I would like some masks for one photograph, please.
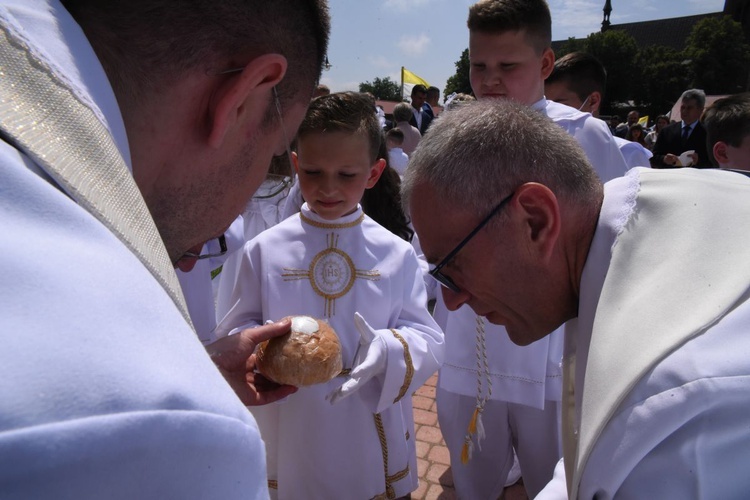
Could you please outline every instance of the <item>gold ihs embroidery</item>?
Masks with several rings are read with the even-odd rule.
[[[337,248],[339,235],[332,233],[327,236],[327,248],[316,255],[312,260],[308,269],[302,269],[284,268],[282,275],[285,281],[300,280],[308,279],[314,291],[325,299],[324,306],[324,316],[329,317],[335,316],[335,300],[347,294],[357,278],[372,280],[379,280],[380,272],[376,270],[369,271],[356,269],[353,261],[349,255]]]

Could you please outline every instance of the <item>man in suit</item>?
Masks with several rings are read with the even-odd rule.
[[[697,89],[689,89],[682,94],[680,111],[682,120],[666,127],[660,132],[654,147],[651,165],[655,168],[675,168],[683,166],[679,161],[679,155],[686,151],[695,151],[690,155],[692,162],[689,166],[700,168],[708,168],[712,166],[708,155],[706,143],[706,130],[699,121],[705,105],[705,94],[703,90]]]
[[[422,109],[433,118],[435,117],[435,113],[434,108],[439,105],[440,89],[434,86],[427,87],[426,98],[426,102],[423,104]]]
[[[411,102],[413,115],[409,122],[410,124],[418,129],[423,136],[434,118],[422,108],[426,101],[427,91],[426,86],[418,84],[413,87],[411,94]]]

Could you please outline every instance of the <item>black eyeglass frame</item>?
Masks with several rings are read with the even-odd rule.
[[[220,246],[220,251],[217,253],[200,254],[196,254],[191,252],[185,252],[183,256],[188,257],[196,258],[197,260],[201,260],[218,257],[222,256],[226,254],[228,250],[225,234],[223,234],[217,238]]]
[[[460,292],[460,288],[453,282],[451,278],[442,273],[441,269],[446,266],[471,239],[492,219],[513,196],[514,193],[511,193],[498,204],[471,232],[439,263],[428,273],[439,282],[443,286],[454,292]]]

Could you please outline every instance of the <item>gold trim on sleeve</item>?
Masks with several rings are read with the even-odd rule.
[[[402,399],[406,394],[411,384],[414,373],[414,369],[413,362],[411,357],[408,343],[405,340],[395,329],[391,329],[391,331],[395,337],[402,345],[404,349],[404,357],[406,368],[406,370],[404,382],[397,396],[393,402],[395,403]]]
[[[268,480],[268,488],[277,490],[278,488],[278,481],[276,480]]]

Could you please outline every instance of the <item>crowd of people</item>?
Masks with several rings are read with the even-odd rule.
[[[707,105],[704,91],[690,88],[680,96],[680,122],[659,115],[650,131],[632,109],[625,124],[599,119],[608,74],[602,61],[578,51],[556,60],[551,47],[551,16],[546,0],[480,0],[467,9],[471,94],[448,95],[440,108],[440,89],[417,84],[389,118],[367,93],[333,91],[320,83],[332,23],[326,0],[192,2],[189,6],[163,0],[3,0],[0,94],[8,105],[0,107],[0,235],[4,346],[0,354],[0,498],[409,498],[419,482],[411,395],[437,371],[437,413],[459,499],[493,499],[520,476],[531,498],[743,498],[750,489],[750,429],[746,415],[750,402],[750,266],[745,256],[750,227],[750,93],[733,95]],[[321,318],[338,332],[344,370],[328,382],[301,388],[275,383],[257,372],[255,346],[290,332],[290,316]]]

